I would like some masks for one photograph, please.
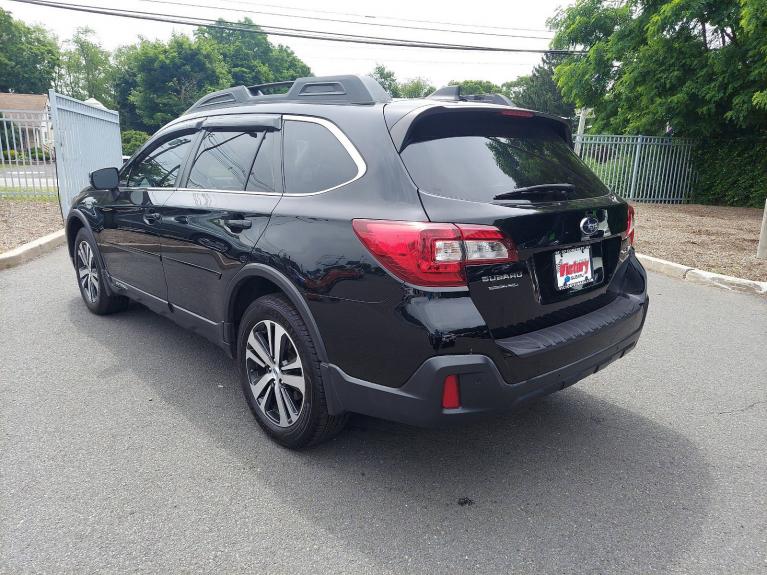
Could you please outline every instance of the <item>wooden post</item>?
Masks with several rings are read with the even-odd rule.
[[[765,210],[764,210],[761,228],[760,237],[757,249],[757,257],[763,259],[767,259],[767,198],[765,201]]]

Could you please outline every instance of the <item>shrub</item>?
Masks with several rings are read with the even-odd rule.
[[[17,155],[15,150],[11,149],[6,149],[8,150],[2,150],[3,159],[7,161],[12,161],[16,160]]]
[[[29,150],[26,156],[34,160],[41,161],[47,161],[51,159],[50,153],[43,148],[37,147]]]
[[[121,131],[122,149],[122,153],[125,155],[131,155],[145,143],[150,135],[142,131],[132,130],[127,130],[122,132]]]
[[[693,160],[698,176],[691,201],[697,203],[752,207],[764,207],[767,196],[767,139],[738,139],[736,140],[712,140],[700,144],[694,152]]]

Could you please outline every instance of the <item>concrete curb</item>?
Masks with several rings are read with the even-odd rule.
[[[64,244],[66,240],[64,228],[60,230],[47,235],[0,254],[0,270],[13,267],[19,265],[51,251],[56,248]]]
[[[647,270],[700,284],[714,286],[732,291],[762,295],[767,295],[767,282],[754,281],[705,271],[654,257],[641,254],[636,254],[639,260]]]

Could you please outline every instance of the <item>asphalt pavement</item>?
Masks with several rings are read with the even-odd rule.
[[[211,344],[140,307],[110,317],[91,316],[81,301],[64,249],[0,274],[0,573],[164,572],[269,573],[678,573],[767,573],[767,298],[737,294],[651,274],[651,307],[642,339],[633,353],[579,384],[516,413],[449,430],[422,430],[357,416],[339,438],[306,452],[290,452],[265,440],[242,399],[233,362]]]

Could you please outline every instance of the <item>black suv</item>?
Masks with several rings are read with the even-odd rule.
[[[647,311],[646,274],[634,254],[633,209],[613,193],[572,152],[569,124],[562,119],[516,107],[499,95],[462,95],[457,87],[442,88],[426,99],[394,100],[370,77],[339,76],[225,90],[205,96],[179,118],[161,129],[121,169],[107,168],[91,173],[91,185],[75,198],[65,228],[84,303],[96,314],[115,313],[134,300],[215,342],[238,360],[244,394],[260,426],[279,443],[295,448],[313,444],[339,431],[350,411],[420,425],[468,419],[559,390],[599,370],[636,346]]]

